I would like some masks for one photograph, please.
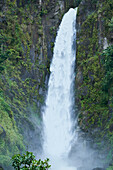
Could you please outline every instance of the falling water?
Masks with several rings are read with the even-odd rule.
[[[57,170],[57,160],[58,162],[58,169],[60,170],[60,169],[64,170],[68,169],[67,165],[64,163],[68,156],[68,154],[71,148],[71,142],[73,137],[71,115],[73,95],[73,82],[75,77],[74,75],[75,53],[75,49],[76,29],[75,31],[76,18],[77,8],[76,10],[72,9],[70,9],[64,16],[62,21],[56,38],[53,58],[50,69],[51,73],[48,86],[48,93],[46,101],[46,107],[45,112],[43,116],[45,137],[44,148],[45,155],[51,159],[54,163],[52,170],[53,169]],[[71,166],[69,169],[71,170]],[[61,161],[61,166],[60,164]],[[62,167],[63,164],[63,169]],[[74,170],[76,169],[75,167]]]

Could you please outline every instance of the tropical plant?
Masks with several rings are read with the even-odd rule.
[[[105,71],[105,76],[103,80],[103,90],[108,91],[108,90],[111,86],[111,85],[113,82],[113,45],[112,45],[106,49],[102,55],[103,57],[103,64]]]
[[[27,150],[26,154],[21,155],[19,154],[13,156],[12,159],[13,163],[12,161],[12,166],[13,166],[15,170],[47,170],[52,166],[48,164],[49,159],[47,158],[46,160],[42,161],[41,159],[37,160],[36,161],[35,157],[32,152],[28,152]]]

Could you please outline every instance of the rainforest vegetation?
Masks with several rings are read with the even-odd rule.
[[[0,4],[0,86],[0,165],[6,169],[12,169],[11,165],[12,163],[11,157],[16,154],[25,153],[26,150],[33,151],[35,155],[35,151],[42,152],[42,132],[43,128],[42,119],[42,113],[47,91],[47,86],[50,70],[49,70],[52,57],[54,42],[58,27],[63,15],[69,8],[78,6],[77,19],[77,40],[76,45],[77,49],[76,60],[76,78],[75,83],[76,99],[75,104],[78,109],[78,122],[81,129],[88,137],[90,137],[99,149],[104,150],[107,156],[106,161],[109,165],[108,170],[113,170],[113,0],[99,0],[101,1],[93,0],[52,0],[54,1],[46,0],[39,1],[37,0],[3,0]],[[17,157],[13,157],[15,160]]]
[[[81,25],[78,31],[77,50],[77,73],[76,80],[78,97],[79,117],[79,124],[83,130],[87,132],[98,144],[97,147],[101,148],[105,147],[106,151],[108,154],[108,159],[110,158],[112,163],[113,145],[113,44],[112,46],[113,40],[113,21],[112,23],[113,17],[113,1],[104,0],[100,2],[96,1],[86,1],[82,4],[80,4],[78,11],[78,21]],[[84,7],[84,5],[88,5],[88,3],[90,8],[88,12]],[[82,18],[80,17],[85,13],[88,17]],[[101,145],[103,141],[105,144]]]

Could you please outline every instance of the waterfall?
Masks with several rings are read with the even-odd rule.
[[[48,96],[47,94],[45,113],[43,114],[44,130],[45,136],[44,149],[45,155],[51,159],[49,160],[53,159],[53,162],[57,162],[57,158],[58,159],[58,169],[60,170],[60,159],[64,160],[62,170],[67,169],[67,164],[65,167],[65,159],[67,159],[69,151],[70,151],[71,147],[71,142],[73,138],[72,127],[73,126],[71,118],[73,102],[73,83],[75,78],[74,73],[75,57],[75,50],[76,32],[75,28],[76,22],[76,17],[77,9],[75,10],[71,8],[64,16],[60,25],[58,33],[56,39],[54,49],[53,59],[50,68],[51,73],[48,85]],[[56,170],[57,168],[52,168]]]

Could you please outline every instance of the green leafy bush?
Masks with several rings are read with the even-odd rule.
[[[101,55],[103,56],[103,61],[105,72],[105,76],[103,80],[103,89],[104,91],[108,91],[108,90],[111,86],[113,82],[113,45],[109,47],[104,51],[105,52]]]
[[[108,25],[111,31],[113,31],[113,17],[112,17]]]
[[[110,166],[106,169],[109,170],[113,170],[113,166]]]
[[[42,159],[36,160],[35,157],[32,152],[28,152],[27,150],[26,154],[21,155],[19,154],[13,156],[12,159],[13,162],[12,165],[13,166],[15,170],[47,170],[52,166],[48,164],[49,159],[48,158],[44,161],[40,160]]]

